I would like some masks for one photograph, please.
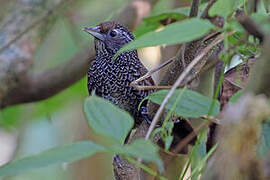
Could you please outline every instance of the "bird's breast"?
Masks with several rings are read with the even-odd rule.
[[[140,77],[140,74],[136,67],[118,64],[116,63],[109,63],[102,61],[96,63],[90,72],[90,77],[94,82],[94,88],[97,95],[107,99],[117,105],[121,108],[132,113],[133,114],[141,100],[145,97],[145,92],[143,93],[134,88],[130,86],[130,83]]]

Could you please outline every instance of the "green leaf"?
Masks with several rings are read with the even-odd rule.
[[[158,11],[158,13],[155,13],[143,19],[143,21],[134,33],[135,37],[137,38],[148,32],[156,30],[157,28],[161,26],[160,20],[161,21],[170,18],[177,20],[183,19],[187,17],[188,17],[189,12],[189,8],[176,8],[178,9],[173,9]]]
[[[195,177],[194,179],[198,179],[199,173],[199,172],[194,169],[198,169],[201,165],[201,163],[202,163],[205,156],[207,156],[206,147],[207,136],[207,132],[208,131],[204,130],[199,133],[199,134],[196,142],[191,151],[190,158],[191,162],[192,176],[196,176]]]
[[[183,93],[181,98],[178,102],[174,111],[174,113],[180,116],[184,117],[188,117],[197,118],[201,116],[206,115],[208,114],[211,106],[212,101],[213,100],[209,98],[198,93],[197,92],[186,89]],[[146,99],[152,100],[151,101],[160,105],[166,96],[168,92],[168,90],[160,90],[149,95],[144,99]],[[174,92],[174,93],[167,104],[166,107],[168,110],[172,108],[174,101],[177,97],[177,95],[184,89],[179,89]],[[220,106],[219,102],[215,100],[214,105],[214,107],[211,115],[214,116],[218,115]]]
[[[125,155],[131,156],[135,158],[140,158],[144,161],[149,162],[154,162],[158,167],[160,172],[162,172],[164,170],[163,163],[158,153],[158,147],[149,140],[141,139],[136,139],[135,141],[130,144],[123,146],[123,151],[120,153],[123,153]]]
[[[229,100],[230,103],[235,103],[241,96],[244,92],[244,89],[242,89],[240,90],[234,94],[233,93],[233,97],[232,95],[231,98]]]
[[[115,56],[117,56],[121,53],[125,51],[131,50],[144,47],[154,46],[161,45],[165,44],[170,45],[186,42],[194,40],[206,34],[210,29],[214,28],[214,27],[208,20],[204,20],[195,18],[191,18],[186,20],[174,23],[169,25],[165,27],[161,31],[155,32],[149,32],[141,36],[136,40],[129,43],[118,51]]]
[[[209,13],[209,15],[212,16],[218,15],[222,16],[226,18],[227,16],[233,12],[234,12],[235,9],[243,4],[243,0],[219,0],[210,8]]]
[[[149,23],[158,22],[165,19],[170,18],[178,20],[181,19],[187,18],[189,15],[189,7],[182,7],[180,8],[172,9],[161,11],[160,11],[157,13],[151,15],[145,18],[144,17],[144,21],[148,22]]]
[[[173,136],[169,135],[170,136],[166,136],[165,139],[165,150],[167,150],[168,151],[173,141]]]
[[[206,165],[206,163],[210,156],[214,153],[218,146],[218,144],[215,144],[209,151],[202,159],[199,163],[198,161],[198,164],[196,164],[191,173],[189,177],[188,179],[187,177],[187,180],[192,179],[198,179],[193,177],[196,176],[197,174],[197,177],[199,172],[199,175],[203,174],[205,165]]]
[[[143,21],[139,26],[134,33],[135,38],[137,38],[148,32],[156,30],[161,24],[158,22],[152,23],[148,23],[144,21]]]
[[[92,143],[94,142],[88,141],[80,141],[82,142],[78,142],[71,144],[65,145],[53,148],[32,156],[26,157],[9,163],[1,167],[0,168],[0,177],[22,173],[33,169],[39,168],[46,167],[50,165],[71,162],[90,156],[97,152],[106,150],[102,146]]]
[[[251,17],[257,24],[261,26],[263,31],[267,33],[269,33],[270,31],[270,25],[269,18],[269,14],[263,13],[255,13],[251,15]]]
[[[102,98],[101,98],[94,95],[87,98],[86,98],[84,106],[84,111],[86,115],[89,124],[93,129],[95,132],[109,138],[113,139],[122,144],[133,126],[134,122],[132,117],[126,112],[108,101]]]

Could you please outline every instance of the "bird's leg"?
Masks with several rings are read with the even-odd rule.
[[[118,167],[123,168],[123,166],[120,159],[119,155],[115,155],[113,158],[113,159],[117,165]]]

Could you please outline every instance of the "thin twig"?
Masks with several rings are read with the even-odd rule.
[[[177,88],[183,81],[184,79],[198,62],[209,52],[212,48],[223,40],[225,36],[224,34],[221,34],[214,40],[205,48],[199,53],[187,67],[178,78],[171,89],[168,93],[166,97],[164,99],[157,112],[154,117],[146,135],[145,139],[149,139],[149,138],[159,119],[165,107],[168,102],[170,97],[172,96],[174,92]],[[232,32],[228,34],[231,34],[235,32]]]
[[[174,153],[176,153],[180,151],[195,137],[196,137],[199,132],[203,129],[207,127],[213,123],[212,121],[208,121],[202,124],[196,129],[193,131],[181,141],[177,144],[177,146],[171,151]]]
[[[216,57],[215,59],[208,61],[199,71],[195,71],[192,75],[191,77],[187,77],[186,85],[187,84],[189,84],[198,77],[205,72],[211,69],[216,66],[217,63],[220,62]],[[180,88],[184,87],[185,84],[182,83],[179,87]]]
[[[150,77],[151,77],[152,74],[158,71],[169,64],[173,62],[176,58],[176,56],[175,56],[171,58],[166,61],[157,67],[154,68],[148,71],[146,74],[132,82],[131,83],[130,85],[133,87],[134,87],[140,90],[147,90],[143,88],[146,86],[144,86],[142,87],[138,85],[138,83]],[[156,86],[152,86],[150,87],[154,87]]]
[[[66,3],[67,3],[72,0],[64,0],[62,1],[54,7],[46,12],[46,13],[34,22],[27,27],[26,28],[26,29],[19,33],[16,37],[11,40],[0,49],[0,54],[9,48],[10,46],[11,45],[17,41],[24,35],[29,32],[35,27],[41,23],[47,18],[51,15],[55,13],[55,11],[56,11]]]
[[[208,11],[209,13],[209,10],[217,0],[210,0],[206,7],[201,15],[201,18],[204,19],[208,17],[209,16]]]

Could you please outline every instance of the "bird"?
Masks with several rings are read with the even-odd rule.
[[[93,27],[86,27],[82,29],[94,37],[95,51],[96,53],[95,58],[91,63],[88,72],[88,81],[87,86],[89,95],[94,94],[108,100],[120,108],[128,112],[135,119],[135,128],[144,121],[148,124],[152,124],[147,111],[147,100],[143,101],[139,110],[138,107],[141,101],[150,94],[154,92],[154,90],[138,90],[130,84],[148,72],[148,71],[139,58],[137,50],[133,50],[122,52],[115,59],[114,57],[117,51],[130,42],[134,41],[134,37],[130,30],[125,26],[117,22],[111,21],[107,21]],[[176,134],[181,139],[185,137],[193,131],[192,127],[185,121],[180,121],[179,125],[174,127]],[[138,84],[141,86],[155,86],[154,80],[150,77],[145,79]],[[118,167],[122,168],[122,164],[117,154],[114,159]],[[129,135],[128,135],[124,143],[126,145]]]
[[[92,62],[88,71],[88,81],[87,85],[90,96],[93,92],[96,95],[108,100],[120,108],[128,112],[135,120],[135,126],[140,124],[145,121],[149,124],[152,122],[150,121],[147,110],[147,100],[142,103],[139,110],[138,107],[141,101],[150,94],[154,90],[139,90],[132,86],[131,83],[148,72],[145,66],[143,65],[138,56],[137,50],[128,51],[121,53],[115,58],[114,57],[117,51],[125,45],[134,40],[134,37],[130,30],[125,26],[117,22],[111,21],[107,21],[93,27],[86,27],[82,29],[94,37],[95,51],[95,58]],[[140,85],[154,85],[155,83],[151,77],[143,81],[142,81]]]

